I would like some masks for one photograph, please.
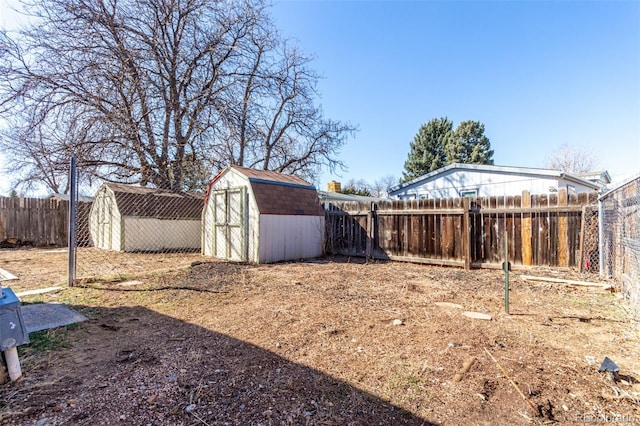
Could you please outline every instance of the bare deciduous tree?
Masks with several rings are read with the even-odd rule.
[[[344,184],[341,192],[351,194],[369,196],[379,198],[388,198],[388,189],[400,182],[396,176],[388,175],[381,178],[377,179],[371,184],[363,179],[350,179]]]
[[[598,167],[598,162],[593,152],[586,148],[582,147],[576,147],[565,144],[551,153],[547,158],[546,165],[547,168],[566,172],[579,173],[586,173],[595,171]]]
[[[393,175],[388,175],[383,177],[376,180],[371,186],[371,192],[374,197],[385,198],[389,197],[388,190],[389,188],[400,183],[399,178]]]
[[[89,175],[104,181],[132,182],[183,191],[201,186],[203,177],[226,165],[233,164],[287,172],[312,179],[322,166],[341,167],[337,154],[354,126],[325,118],[317,103],[317,76],[309,67],[310,59],[287,44],[276,31],[262,0],[227,1],[189,0],[46,0],[25,4],[25,9],[33,18],[34,25],[14,35],[0,34],[4,54],[0,58],[0,112],[9,126],[3,131],[2,148],[7,152],[13,172],[20,172],[21,183],[42,182],[53,191],[65,192],[68,159],[73,153]]]
[[[356,179],[351,178],[343,186],[340,192],[344,194],[349,194],[363,196],[371,196],[371,185],[363,179]]]

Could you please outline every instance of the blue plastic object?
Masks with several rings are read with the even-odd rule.
[[[599,372],[604,372],[604,371],[612,373],[619,372],[619,368],[616,363],[609,358],[605,357],[599,369]]]
[[[19,299],[10,288],[1,288],[0,307],[0,351],[4,351],[13,347],[29,343],[28,333],[26,329],[22,315]]]

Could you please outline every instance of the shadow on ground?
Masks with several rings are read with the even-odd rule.
[[[172,424],[241,425],[321,424],[326,425],[427,425],[434,424],[361,390],[312,368],[289,361],[270,350],[140,307],[101,308],[71,307],[92,318],[87,322],[61,331],[69,344],[68,348],[25,356],[23,362],[25,377],[23,382],[0,386],[0,393],[4,406],[0,414],[3,424],[34,422],[45,425],[64,424],[133,424],[156,425]]]

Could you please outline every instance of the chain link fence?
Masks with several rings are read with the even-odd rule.
[[[580,271],[584,273],[591,273],[595,274],[599,273],[599,213],[597,205],[588,205],[583,207],[582,211],[581,224],[580,260],[579,265]]]
[[[611,189],[600,197],[600,211],[602,215],[601,247],[602,253],[601,274],[607,277],[613,278],[621,284],[623,293],[629,298],[635,316],[640,316],[640,176]]]
[[[188,268],[192,263],[201,260],[201,217],[204,200],[204,193],[178,193],[166,190],[121,184],[107,183],[97,187],[81,183],[76,189],[76,208],[71,211],[74,218],[75,239],[70,240],[70,284],[93,282],[134,282],[138,279],[159,277]],[[79,168],[76,173],[80,177],[82,172]],[[76,179],[83,183],[87,180]]]

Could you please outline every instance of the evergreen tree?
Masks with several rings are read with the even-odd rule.
[[[454,131],[452,121],[446,118],[433,119],[426,124],[421,126],[418,133],[410,145],[410,151],[404,166],[405,170],[401,181],[406,182],[453,163],[478,164],[493,164],[493,152],[488,138],[484,133],[485,127],[481,122],[469,120],[461,122]]]
[[[453,135],[445,149],[446,155],[446,164],[458,163],[471,164],[493,164],[493,155],[494,151],[491,148],[489,139],[484,134],[484,125],[477,121],[468,120],[460,123],[453,133]]]
[[[446,153],[445,148],[449,144],[453,134],[453,122],[445,117],[438,119],[432,119],[428,123],[421,126],[413,141],[410,145],[410,151],[407,159],[404,165],[405,170],[403,173],[402,182],[406,182],[444,166],[446,161]]]

